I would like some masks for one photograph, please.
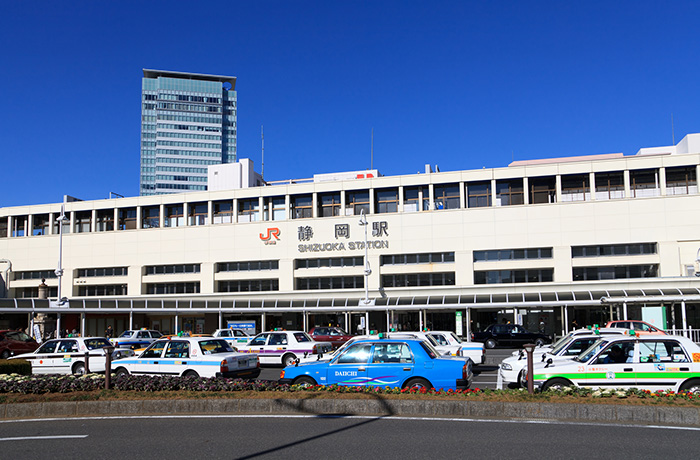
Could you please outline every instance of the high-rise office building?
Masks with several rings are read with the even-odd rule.
[[[236,162],[237,94],[235,90],[236,77],[143,69],[142,87],[141,164],[140,183],[140,195],[150,195],[207,190],[207,166]]]

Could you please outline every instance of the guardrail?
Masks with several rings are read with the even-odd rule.
[[[683,336],[689,338],[695,342],[700,344],[700,329],[686,328],[688,329],[668,329],[664,331],[668,334],[671,335]]]

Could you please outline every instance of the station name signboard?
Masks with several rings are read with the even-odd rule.
[[[350,240],[351,236],[351,229],[350,224],[345,223],[343,224],[335,224],[334,231],[335,241],[327,242],[314,242],[314,230],[312,226],[308,225],[298,227],[297,232],[298,241],[300,242],[297,247],[298,251],[302,253],[317,252],[337,252],[359,250],[365,250],[365,241]],[[381,238],[388,237],[388,222],[384,221],[372,222],[372,240],[367,240],[367,249],[389,249],[389,241]]]

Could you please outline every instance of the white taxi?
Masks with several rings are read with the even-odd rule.
[[[329,342],[315,342],[305,331],[271,331],[261,333],[252,338],[247,344],[236,345],[240,352],[257,353],[260,357],[261,364],[281,364],[286,367],[293,364],[298,358],[330,352],[333,345]]]
[[[462,351],[461,356],[468,356],[476,364],[483,364],[485,361],[485,345],[480,342],[470,342],[461,341],[455,333],[451,331],[428,331],[426,334],[434,338],[439,346],[460,346]]]
[[[237,346],[240,344],[245,344],[249,342],[252,337],[240,329],[235,329],[230,328],[226,329],[217,329],[212,335],[217,338],[222,338],[232,343],[232,345]]]
[[[700,392],[700,347],[688,338],[675,336],[636,336],[625,335],[613,337],[602,337],[581,354],[571,360],[559,361],[548,359],[543,363],[535,364],[533,374],[535,385],[543,390],[568,386],[574,386],[600,388],[636,388],[653,391],[664,390]]]
[[[564,340],[558,341],[553,350],[548,347],[546,351],[539,349],[533,354],[533,363],[545,362],[548,359],[572,359],[587,349],[602,336],[589,331],[586,335],[576,335],[566,336]],[[526,386],[525,374],[527,370],[527,356],[523,349],[517,355],[506,357],[499,366],[499,373],[501,379],[505,385]]]
[[[29,361],[32,366],[32,373],[37,374],[85,374],[89,369],[89,372],[104,372],[106,359],[103,348],[111,345],[108,339],[101,337],[79,337],[75,338],[66,338],[50,340],[44,343],[32,353],[27,353],[14,356],[9,359],[21,359]],[[87,365],[85,358],[86,353],[89,355]],[[117,354],[113,353],[112,357],[116,360]]]
[[[175,338],[157,340],[137,356],[122,359],[113,364],[112,368],[117,375],[127,374],[217,377],[254,379],[260,375],[260,363],[258,355],[235,352],[228,341],[221,338],[205,337],[175,337]]]

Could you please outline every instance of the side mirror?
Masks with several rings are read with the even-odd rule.
[[[553,360],[554,359],[551,358],[547,359],[546,363],[545,368],[549,367],[553,362]]]

